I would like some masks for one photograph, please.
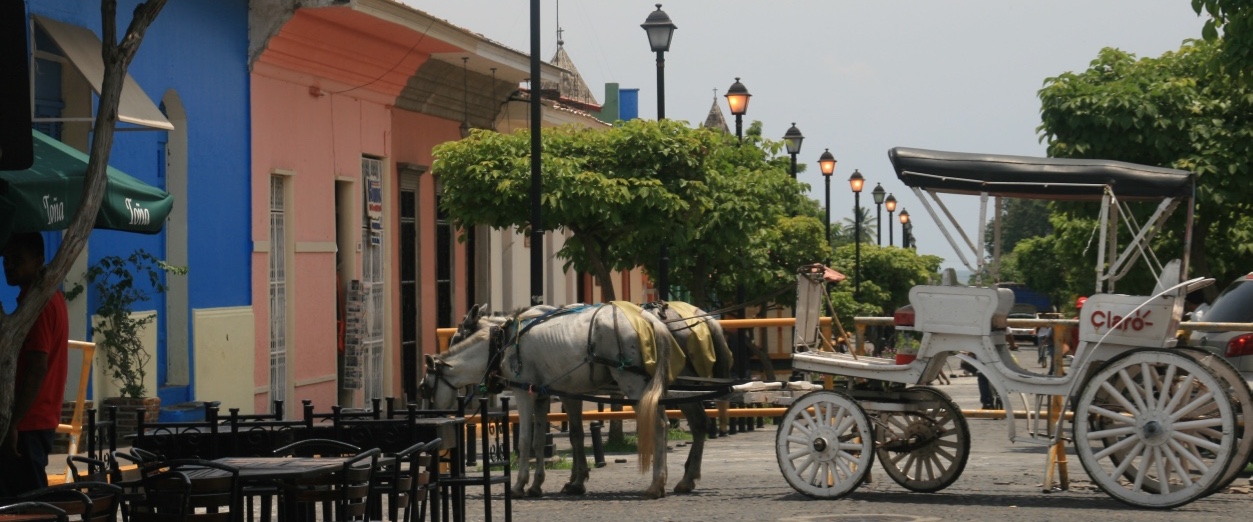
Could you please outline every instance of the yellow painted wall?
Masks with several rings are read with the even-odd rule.
[[[255,318],[252,307],[228,307],[230,308],[198,309],[193,311],[194,344],[195,348],[194,370],[195,396],[221,401],[220,412],[225,413],[231,408],[239,408],[243,414],[255,414],[253,382],[251,378],[254,368],[253,352],[255,344]]]

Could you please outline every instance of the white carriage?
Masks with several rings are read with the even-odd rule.
[[[1078,322],[1079,342],[1069,373],[1055,376],[1018,366],[1006,341],[1007,316],[1014,302],[1010,290],[951,284],[913,287],[909,296],[915,317],[896,328],[920,332],[922,339],[916,359],[907,363],[822,350],[818,340],[819,298],[824,291],[820,274],[800,274],[794,369],[843,377],[833,389],[816,391],[798,398],[786,412],[776,437],[776,453],[783,476],[799,492],[818,498],[839,498],[855,490],[866,478],[876,457],[893,480],[911,491],[934,492],[951,485],[961,474],[969,454],[970,433],[960,408],[943,392],[923,385],[944,369],[947,357],[961,358],[983,373],[1008,409],[1015,403],[1030,412],[1045,399],[1059,398],[1073,416],[1071,429],[1076,454],[1094,483],[1114,498],[1137,507],[1168,508],[1183,505],[1227,486],[1248,461],[1253,438],[1245,435],[1242,415],[1253,406],[1247,384],[1225,359],[1174,345],[1185,293],[1213,282],[1207,279],[1180,280],[1187,270],[1195,179],[1189,172],[1102,160],[1046,159],[895,148],[889,154],[899,178],[915,191],[961,258],[977,274],[983,267],[982,241],[989,197],[1021,197],[1100,202],[1101,207],[1095,293],[1085,302]],[[1148,243],[1180,204],[1186,209],[1181,258],[1176,262],[1158,263]],[[940,194],[975,195],[982,204],[976,242],[972,242],[940,199]],[[1115,283],[1142,257],[1160,277],[1152,296],[1114,294]],[[1011,441],[1055,445],[1063,435],[1061,415],[1052,429],[1016,432],[1014,415],[1004,417]],[[1154,214],[1140,227],[1125,204],[1131,201],[1158,201]],[[1131,240],[1118,251],[1117,234],[1120,222],[1131,231]],[[966,247],[962,249],[943,221],[955,227]],[[974,266],[966,260],[966,248],[973,252]]]

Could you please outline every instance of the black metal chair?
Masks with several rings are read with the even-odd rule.
[[[131,520],[137,522],[210,521],[230,522],[239,519],[239,469],[215,462],[199,459],[178,459],[169,461],[146,463],[141,467],[142,481],[146,497],[131,503]]]
[[[450,463],[450,473],[439,477],[440,497],[445,504],[443,512],[446,521],[455,510],[464,508],[465,488],[478,486],[483,488],[484,520],[488,522],[492,521],[492,485],[503,484],[504,514],[506,522],[512,520],[511,466],[509,460],[511,455],[508,398],[501,398],[501,412],[489,412],[488,400],[485,396],[479,400],[480,424],[478,428],[480,436],[483,459],[481,475],[464,473],[464,463],[454,462]],[[502,467],[501,473],[493,474],[491,470],[496,464]],[[493,445],[492,435],[501,437],[499,444]],[[453,452],[454,458],[461,458],[460,452]],[[454,505],[449,510],[447,504],[451,500]]]
[[[18,498],[24,500],[46,502],[62,508],[70,516],[76,516],[80,520],[86,522],[111,522],[116,520],[122,493],[122,487],[100,481],[68,482],[24,494]],[[83,498],[87,500],[86,504],[82,503]]]
[[[68,455],[66,459],[69,477],[72,482],[109,482],[110,476],[110,464],[104,461],[80,455]]]
[[[121,509],[122,521],[127,522],[131,519],[129,511],[131,503],[146,498],[142,482],[142,466],[146,463],[159,462],[163,460],[160,456],[138,448],[130,448],[129,451],[116,450],[111,453],[111,457],[109,470],[110,482],[122,488],[121,499]]]
[[[295,514],[299,517],[306,510],[320,508],[322,520],[365,520],[368,514],[370,485],[380,452],[376,447],[358,453],[348,460],[334,473],[283,484],[283,509],[296,509],[303,512]],[[324,440],[319,440],[314,444],[307,444],[302,447],[291,449],[293,456],[311,450],[313,456],[331,456],[330,451],[350,445],[344,444],[329,444]],[[281,520],[293,517],[280,515]],[[297,446],[303,443],[297,443],[290,446]]]
[[[92,511],[92,500],[85,494],[74,489],[68,489],[59,486],[36,489],[10,498],[0,499],[0,505],[27,503],[40,503],[50,505],[59,509],[66,515],[87,518]]]
[[[33,515],[44,514],[52,516],[59,522],[68,522],[68,516],[65,511],[52,504],[44,502],[26,501],[28,502],[18,502],[10,504],[4,504],[0,501],[0,514],[13,515]]]
[[[438,452],[442,445],[442,438],[416,444],[390,455],[390,462],[377,468],[371,484],[371,499],[370,516],[372,520],[400,520],[400,510],[404,509],[403,520],[408,521],[412,519],[412,510],[416,505],[419,509],[419,520],[425,520],[426,507],[431,492],[438,483]],[[388,517],[384,519],[382,515],[384,501],[386,501]]]

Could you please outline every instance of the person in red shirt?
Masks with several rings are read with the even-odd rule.
[[[47,486],[46,469],[56,427],[59,423],[67,372],[68,316],[63,293],[58,290],[47,302],[25,339],[18,357],[11,425],[0,447],[0,496],[11,496]],[[2,252],[4,274],[8,284],[19,288],[18,303],[25,299],[27,291],[41,275],[45,262],[43,237],[38,233],[20,233],[12,235]]]

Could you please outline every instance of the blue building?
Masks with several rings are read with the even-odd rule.
[[[232,384],[215,379],[198,379],[196,360],[206,358],[251,360],[253,348],[251,320],[249,150],[248,0],[179,0],[169,2],[149,29],[129,71],[109,165],[173,194],[176,204],[161,233],[153,236],[110,231],[94,231],[85,253],[66,280],[71,286],[87,266],[108,255],[126,256],[140,248],[190,271],[188,275],[168,277],[169,291],[150,304],[157,317],[147,345],[153,357],[147,394],[159,396],[165,405],[209,396],[222,397]],[[102,73],[100,0],[26,0],[31,39],[34,119],[35,128],[81,151],[87,152]],[[70,302],[71,338],[91,340],[90,310],[95,310],[96,297],[89,294]],[[123,34],[138,1],[121,0],[118,7],[118,32]],[[99,396],[112,395],[108,378],[102,378],[103,357],[97,357],[94,392]],[[9,311],[14,307],[15,289],[3,287],[0,297]],[[49,258],[60,243],[59,234],[48,234]],[[252,383],[251,375],[241,376],[238,383]]]

